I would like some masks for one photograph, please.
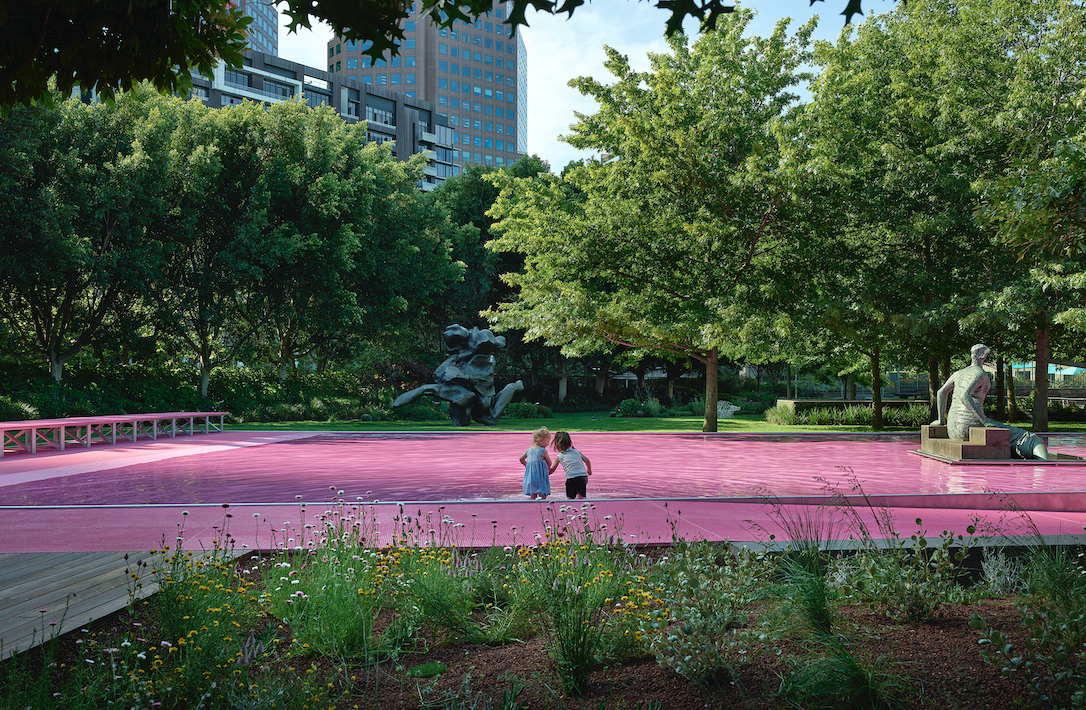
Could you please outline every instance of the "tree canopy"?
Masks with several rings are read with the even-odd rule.
[[[0,2],[0,108],[40,101],[51,104],[54,99],[49,81],[66,97],[76,85],[86,90],[96,89],[100,96],[111,99],[117,90],[128,90],[143,81],[150,81],[159,91],[185,93],[192,87],[191,72],[209,75],[220,58],[232,66],[240,66],[246,43],[245,31],[250,21],[230,0],[93,0],[23,0]]]
[[[789,38],[784,20],[767,39],[743,36],[754,13],[740,10],[691,45],[680,35],[671,40],[672,54],[650,55],[651,71],[633,72],[626,58],[609,48],[607,67],[618,79],[611,86],[583,78],[573,83],[601,105],[597,114],[579,117],[568,142],[615,157],[571,170],[564,179],[517,180],[505,175],[500,196],[491,214],[500,219],[491,248],[525,254],[525,271],[504,277],[517,289],[516,297],[489,314],[500,326],[524,328],[529,338],[541,338],[573,355],[617,345],[668,351],[702,362],[707,367],[705,430],[715,432],[717,404],[716,375],[720,348],[743,307],[744,271],[773,251],[788,228],[786,187],[775,177],[778,145],[772,127],[797,97],[790,89],[801,81],[811,23]]]
[[[118,89],[128,89],[142,81],[149,81],[161,91],[184,93],[191,87],[191,72],[208,75],[219,58],[231,66],[242,65],[241,51],[247,47],[244,35],[249,22],[231,0],[19,0],[0,3],[0,109],[36,101],[52,102],[49,84],[51,77],[65,96],[77,85],[110,99]],[[398,52],[405,21],[412,16],[413,3],[378,0],[285,0],[284,12],[290,19],[287,26],[292,32],[325,21],[338,34],[364,43],[372,57]],[[727,0],[655,0],[657,7],[670,13],[664,29],[669,37],[681,31],[685,18],[697,18],[703,30],[710,30],[736,7]],[[421,14],[444,28],[459,20],[470,22],[493,11],[493,0],[421,0]],[[515,29],[527,23],[528,10],[571,16],[586,0],[513,0],[505,22]],[[861,11],[861,0],[848,0],[843,13],[847,21]]]
[[[348,366],[364,344],[413,327],[461,274],[464,265],[451,259],[451,239],[457,228],[417,187],[426,159],[420,154],[407,161],[395,160],[388,146],[366,141],[365,124],[346,125],[329,107],[312,109],[295,100],[263,108],[252,103],[217,110],[141,88],[121,94],[113,105],[68,99],[55,108],[17,107],[0,120],[0,206],[6,216],[0,223],[0,320],[22,358],[48,361],[53,377],[60,380],[64,364],[105,333],[128,332],[153,339],[157,347],[198,364],[205,392],[211,368],[240,359],[274,365],[282,376],[299,361],[318,366],[334,361]],[[118,340],[104,348],[117,356],[127,343]]]

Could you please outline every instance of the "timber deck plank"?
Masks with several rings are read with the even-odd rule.
[[[38,645],[43,640],[75,630],[88,623],[125,608],[130,600],[128,575],[124,552],[96,552],[92,553],[16,553],[0,554],[0,660]],[[141,599],[157,590],[157,585],[148,579],[136,592]],[[136,559],[149,557],[145,552],[128,552],[133,569]]]

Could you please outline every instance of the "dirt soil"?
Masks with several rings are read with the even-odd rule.
[[[289,665],[298,669],[312,666],[335,685],[336,707],[345,710],[360,708],[404,709],[449,707],[441,701],[458,698],[457,708],[514,708],[580,710],[699,710],[706,708],[753,710],[803,707],[777,695],[783,679],[790,675],[798,659],[811,657],[812,650],[788,644],[765,649],[737,667],[735,677],[706,692],[671,671],[661,669],[651,656],[592,673],[583,697],[563,697],[555,668],[540,634],[522,642],[498,646],[444,645],[404,657],[398,670],[387,663],[378,669],[360,666],[343,668],[318,655],[291,657]],[[946,606],[943,617],[927,623],[897,624],[866,608],[842,609],[854,653],[878,663],[901,682],[901,707],[918,710],[955,708],[963,710],[998,710],[1015,707],[1014,697],[1028,695],[1024,684],[1006,679],[979,657],[978,632],[967,625],[974,610],[992,625],[1007,632],[1020,644],[1020,609],[1014,601],[994,600],[972,606]],[[126,611],[100,620],[89,627],[92,634],[106,637],[125,624]],[[448,669],[436,678],[409,678],[404,671],[421,664],[441,661]],[[59,639],[55,661],[77,659],[76,633]],[[514,679],[523,686],[513,705],[502,702]],[[279,634],[289,641],[289,628]],[[33,665],[33,651],[25,659]]]

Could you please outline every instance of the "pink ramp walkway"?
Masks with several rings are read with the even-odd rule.
[[[262,547],[308,544],[313,534],[304,527],[352,509],[355,521],[365,517],[377,538],[387,542],[408,516],[459,545],[528,543],[563,516],[583,513],[632,543],[667,542],[675,535],[737,541],[788,538],[764,496],[776,496],[784,505],[826,503],[829,492],[847,492],[855,481],[876,504],[893,507],[899,530],[912,534],[916,517],[931,534],[948,528],[962,533],[978,511],[993,522],[1007,517],[996,491],[1011,495],[1045,535],[1080,535],[1086,520],[1081,466],[1033,464],[952,466],[909,454],[919,443],[913,435],[574,434],[574,444],[593,460],[594,476],[589,480],[590,508],[559,508],[565,501],[527,502],[519,492],[522,471],[516,460],[530,442],[527,434],[477,432],[402,434],[226,432],[176,440],[7,457],[0,462],[0,552],[149,549],[182,536],[190,547],[221,538],[226,525],[239,546]],[[1065,453],[1086,455],[1086,436],[1051,436],[1049,446]],[[561,470],[553,478],[554,496],[562,497]],[[842,527],[834,536],[849,537]]]

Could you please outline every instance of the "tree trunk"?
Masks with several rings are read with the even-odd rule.
[[[1048,325],[1037,328],[1036,337],[1035,378],[1034,400],[1032,416],[1034,433],[1048,430],[1048,375],[1050,351],[1050,333]]]
[[[1018,419],[1018,410],[1013,369],[1013,361],[1007,360],[1005,366],[1006,370],[1005,375],[1005,383],[1006,387],[1008,404],[1007,421],[1010,423],[1017,423]]]
[[[718,349],[715,347],[707,352],[704,362],[706,368],[705,391],[705,410],[703,426],[703,432],[718,432],[718,377],[719,373],[718,356]]]
[[[949,351],[945,351],[942,353],[941,364],[941,374],[940,381],[945,382],[951,377],[951,359]]]
[[[1006,391],[1004,379],[1004,357],[998,357],[997,360],[995,381],[996,399],[996,409],[995,414],[997,420],[1004,421],[1006,416]]]
[[[929,391],[930,421],[936,421],[938,417],[937,402],[937,395],[942,383],[939,371],[939,362],[937,354],[933,352],[929,354],[927,365],[927,369],[929,381]]]
[[[58,357],[56,353],[50,351],[49,356],[50,373],[57,383],[61,382],[64,364],[64,360]]]
[[[872,387],[872,407],[873,413],[872,422],[872,426],[874,430],[878,431],[883,429],[883,413],[882,408],[880,354],[878,345],[875,345],[870,357],[871,361]]]
[[[855,373],[849,372],[847,376],[847,386],[846,399],[853,401],[855,401],[857,397],[857,386]]]
[[[568,378],[568,374],[564,372],[558,376],[558,401],[563,403],[567,396]]]
[[[786,388],[786,399],[794,399],[793,394],[792,380],[792,376],[790,364],[786,363],[785,366]]]
[[[208,358],[201,358],[200,391],[201,396],[205,398],[208,396],[208,391],[212,364]]]
[[[606,371],[601,371],[596,377],[596,388],[597,394],[602,397],[606,388],[607,380],[607,375]]]

